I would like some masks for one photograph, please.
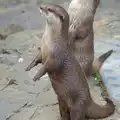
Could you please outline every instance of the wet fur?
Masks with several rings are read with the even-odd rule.
[[[42,39],[42,44],[41,49],[38,55],[35,59],[34,61],[36,62],[39,58],[39,61],[44,65],[39,70],[37,74],[35,75],[33,79],[34,81],[38,80],[46,73],[48,73],[48,75],[51,81],[52,85],[53,88],[58,97],[59,107],[61,118],[63,120],[85,120],[85,118],[90,118],[94,119],[103,118],[107,117],[113,113],[114,113],[114,105],[112,101],[106,98],[107,104],[104,106],[97,105],[92,99],[89,90],[88,84],[85,75],[75,57],[72,52],[71,48],[68,44],[67,37],[68,39],[66,32],[68,32],[69,21],[69,17],[66,11],[61,7],[52,4],[52,9],[59,8],[58,10],[63,14],[66,19],[61,23],[62,29],[61,27],[62,30],[57,29],[58,31],[56,32],[62,32],[59,34],[63,36],[56,36],[56,34],[53,34],[50,38],[49,35],[48,29],[45,29],[45,32]],[[47,8],[51,8],[51,4],[46,4],[45,10],[46,6]],[[55,23],[54,27],[59,25]],[[31,65],[32,67],[35,63],[33,62],[33,65]],[[28,70],[31,68],[29,66]],[[65,28],[67,29],[65,31],[64,27]]]

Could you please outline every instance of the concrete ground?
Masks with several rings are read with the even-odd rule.
[[[40,65],[37,66],[30,71],[26,73],[24,70],[33,58],[38,52],[36,48],[39,46],[39,41],[41,37],[43,32],[44,22],[40,16],[36,6],[41,2],[38,0],[33,0],[35,1],[29,0],[0,0],[0,59],[0,120],[40,120],[38,119],[45,120],[55,120],[59,119],[59,113],[56,96],[51,86],[51,84],[47,75],[43,76],[39,82],[33,82],[32,79],[35,74],[40,66]],[[100,38],[107,40],[107,38],[120,38],[120,7],[119,9],[120,4],[120,0],[101,0],[101,3],[97,11],[94,24],[95,38],[95,44],[97,44],[97,40]],[[100,88],[96,86],[91,77],[89,83],[91,92],[94,100],[99,104],[104,105],[105,102],[100,95],[101,93]],[[117,107],[115,114],[103,120],[120,120],[119,109],[119,104]],[[104,47],[101,49],[95,47],[96,56],[97,56],[105,52],[111,48]],[[66,0],[67,1],[60,1],[52,0],[51,2],[60,4],[67,9],[70,1]]]

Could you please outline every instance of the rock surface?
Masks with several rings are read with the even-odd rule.
[[[40,64],[28,72],[24,70],[27,66],[32,60],[34,56],[38,53],[37,48],[40,44],[39,42],[41,38],[43,31],[44,24],[44,20],[40,17],[39,12],[37,9],[37,5],[42,1],[39,0],[0,0],[0,59],[0,120],[41,120],[59,120],[59,113],[56,96],[51,86],[51,84],[47,75],[43,76],[39,82],[33,82],[32,79],[35,74],[40,66]],[[111,48],[105,47],[101,49],[101,46],[97,42],[98,38],[102,38],[106,41],[110,39],[107,38],[120,39],[120,28],[119,30],[120,23],[119,16],[120,12],[119,8],[120,4],[119,0],[115,3],[114,0],[102,0],[99,8],[97,11],[94,24],[95,38],[95,48],[96,56],[98,56]],[[100,95],[101,93],[100,88],[94,85],[95,84],[93,80],[90,80],[89,83],[91,92],[94,100],[99,104],[105,104],[105,103]],[[120,113],[118,108],[116,113],[108,118],[103,120],[119,120],[120,116],[118,113]],[[67,9],[68,5],[69,5],[69,1],[60,1],[52,0],[51,2],[58,3]],[[15,81],[10,83],[9,85],[10,81]],[[119,104],[116,106],[119,108]]]

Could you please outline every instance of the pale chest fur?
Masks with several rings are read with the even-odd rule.
[[[50,53],[50,49],[52,48],[51,43],[50,41],[49,43],[49,38],[50,40],[49,36],[45,35],[43,35],[41,43],[41,51],[42,59],[42,63],[44,63],[45,62],[47,58]]]

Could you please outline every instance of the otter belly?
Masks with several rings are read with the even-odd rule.
[[[92,34],[90,34],[82,41],[79,40],[75,41],[74,47],[75,49],[74,48],[74,53],[76,57],[77,60],[81,66],[81,67],[85,72],[87,75],[91,73],[92,69],[92,65],[94,58],[94,49],[93,38]]]

